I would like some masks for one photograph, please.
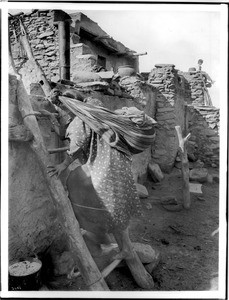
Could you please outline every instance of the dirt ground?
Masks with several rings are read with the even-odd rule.
[[[149,192],[149,198],[141,199],[142,203],[142,216],[131,221],[130,231],[130,235],[132,242],[138,242],[148,244],[160,251],[160,261],[158,265],[151,274],[155,283],[154,291],[201,291],[217,290],[218,284],[218,233],[212,236],[212,233],[218,228],[219,220],[219,184],[217,180],[212,183],[203,183],[202,188],[202,194],[197,194],[191,193],[191,208],[188,210],[183,209],[179,211],[169,211],[163,207],[160,200],[168,196],[174,196],[181,204],[182,200],[182,179],[180,170],[174,168],[172,173],[166,174],[163,181],[156,184],[149,181],[145,183]],[[130,272],[126,266],[122,268],[117,268],[105,279],[111,291],[144,291],[134,281]],[[53,285],[51,289],[58,290],[86,290],[81,277],[72,281],[66,280],[60,280]],[[218,174],[216,169],[209,169],[210,174]]]

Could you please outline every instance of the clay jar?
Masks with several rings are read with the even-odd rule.
[[[119,67],[118,68],[118,73],[120,76],[121,77],[130,76],[135,74],[135,69],[130,65],[124,65]]]
[[[33,290],[38,290],[41,286],[41,271],[42,263],[39,259],[31,257],[24,259],[22,259],[11,264],[10,263],[9,272],[9,290],[13,291],[20,290],[30,291]],[[28,267],[33,264],[34,265],[32,270],[28,271],[29,269]],[[16,272],[12,272],[17,267]],[[20,272],[20,269],[22,269],[22,272]]]

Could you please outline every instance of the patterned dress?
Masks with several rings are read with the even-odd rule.
[[[124,229],[128,226],[129,222],[131,216],[140,214],[140,203],[133,177],[131,169],[131,160],[122,153],[109,145],[99,136],[88,127],[82,120],[77,117],[75,117],[68,127],[66,133],[66,137],[70,139],[70,149],[67,153],[71,156],[78,157],[82,164],[86,164],[90,173],[92,184],[98,197],[96,198],[95,203],[91,203],[91,207],[96,207],[106,212],[106,217],[103,216],[101,222],[104,222],[104,226],[110,231],[115,228]]]

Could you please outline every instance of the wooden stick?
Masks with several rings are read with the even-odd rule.
[[[180,151],[181,164],[182,168],[181,167],[182,172],[183,182],[183,205],[185,209],[189,209],[191,204],[190,194],[189,187],[189,164],[187,154],[187,149],[186,145],[191,135],[190,132],[184,139],[182,136],[182,132],[180,126],[175,126],[178,138]]]
[[[81,234],[79,224],[74,214],[70,201],[67,196],[61,181],[55,177],[50,177],[47,172],[47,165],[50,164],[47,151],[44,144],[36,118],[33,113],[32,107],[24,87],[22,81],[18,81],[17,93],[18,99],[18,107],[24,120],[25,125],[28,127],[33,134],[34,138],[30,145],[36,155],[42,172],[53,200],[57,207],[63,225],[69,237],[70,241],[71,250],[75,252],[78,259],[78,268],[85,282],[89,289],[94,291],[97,290],[107,291],[109,289],[91,255],[85,243]]]
[[[67,147],[57,148],[48,149],[49,154],[57,153],[61,152],[65,152],[65,151],[69,150],[69,146],[65,146]]]
[[[104,269],[101,273],[103,277],[104,278],[108,276],[119,264],[122,260],[121,259],[118,259],[114,260],[111,264],[104,268]]]

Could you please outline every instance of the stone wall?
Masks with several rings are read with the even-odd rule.
[[[58,30],[58,23],[53,21],[55,12],[50,10],[38,10],[33,13],[21,15],[22,20],[25,27],[34,57],[40,65],[48,80],[56,82],[60,79],[59,74],[59,53]],[[71,27],[70,52],[71,67],[70,71],[71,75],[76,71],[91,71],[98,61],[98,54],[106,59],[106,69],[117,71],[118,66],[123,65],[130,64],[134,66],[138,69],[138,59],[131,59],[122,55],[118,57],[116,55],[109,52],[103,47],[98,44],[94,43],[88,39],[78,36],[75,40],[74,29],[75,28]],[[39,82],[39,78],[37,76],[33,62],[27,60],[26,54],[19,41],[19,28],[20,28],[18,20],[14,18],[9,18],[9,26],[11,47],[15,65],[18,71],[22,76],[27,92],[29,92],[29,87],[31,83]]]
[[[194,156],[204,162],[206,166],[219,167],[219,120],[220,116],[219,113],[219,109],[214,107],[200,106],[195,106],[189,105],[187,108],[188,129],[191,134],[190,142],[189,143],[192,148],[191,151],[194,151]]]
[[[163,171],[168,172],[172,169],[175,159],[177,155],[178,146],[178,142],[176,133],[175,128],[176,125],[180,125],[183,131],[185,122],[184,121],[184,104],[183,91],[180,87],[181,84],[174,65],[164,64],[159,64],[154,66],[156,67],[150,72],[148,79],[148,83],[154,87],[157,92],[156,103],[156,111],[155,118],[158,123],[158,125],[154,151],[152,155],[154,162],[158,163]]]
[[[55,80],[56,76],[59,80],[59,55],[58,51],[59,47],[58,42],[58,35],[57,28],[53,22],[53,11],[46,10],[42,11],[35,12],[29,15],[23,15],[22,20],[27,32],[30,43],[34,57],[40,65],[49,80]],[[19,23],[13,19],[9,19],[10,41],[11,42],[12,54],[14,59],[15,65],[18,71],[22,76],[27,92],[29,92],[29,88],[30,84],[35,82],[39,82],[34,66],[32,62],[28,61],[25,53],[19,41]],[[11,25],[14,21],[15,26]]]
[[[211,87],[211,79],[207,73],[205,72],[196,71],[195,68],[189,68],[195,70],[191,70],[188,72],[183,72],[179,71],[179,75],[184,78],[183,79],[186,83],[184,87],[186,91],[186,98],[187,103],[194,105],[210,105],[210,103],[208,103],[208,93],[207,88]]]

